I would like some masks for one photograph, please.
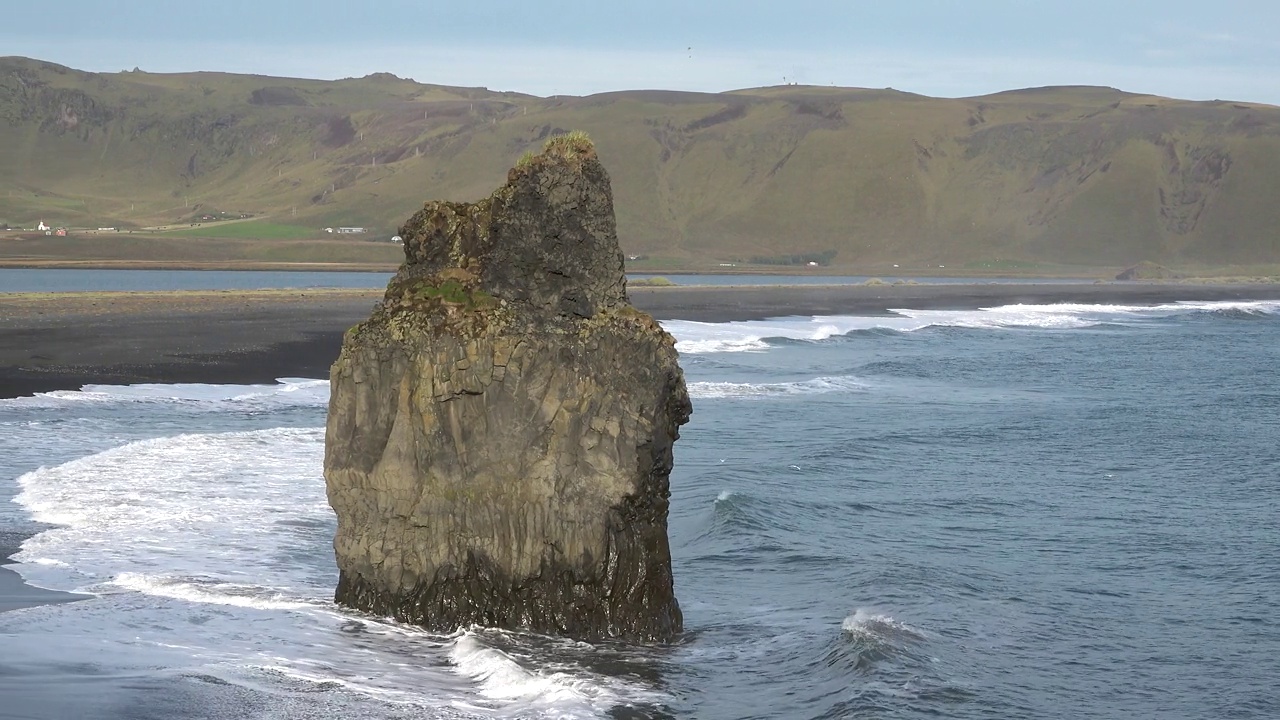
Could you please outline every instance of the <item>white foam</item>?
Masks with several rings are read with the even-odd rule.
[[[499,649],[487,646],[473,632],[465,632],[454,641],[448,656],[459,673],[476,682],[481,696],[502,703],[489,708],[508,717],[596,718],[622,703],[654,694],[614,679],[597,676],[578,669],[572,672],[552,665],[536,670],[527,669],[513,657]]]
[[[914,322],[898,329],[909,332],[929,327],[956,327],[976,329],[1009,329],[1013,328],[1064,329],[1084,328],[1099,324],[1102,320],[1095,317],[1088,317],[1089,313],[1067,309],[1063,306],[1036,306],[1013,305],[972,311],[952,311],[899,309],[891,311]]]
[[[26,540],[15,560],[37,564],[23,571],[37,574],[42,585],[69,590],[123,573],[141,573],[150,577],[220,577],[232,583],[242,568],[260,566],[266,561],[294,562],[298,534],[331,522],[322,479],[323,429],[282,429],[216,434],[193,434],[134,442],[57,466],[40,468],[17,479],[22,491],[14,498],[38,521],[56,526]],[[161,594],[162,585],[138,586],[134,590]]]
[[[967,311],[933,311],[900,309],[891,311],[920,323],[922,327],[946,326],[985,329],[1027,328],[1032,329],[1069,329],[1090,327],[1105,323],[1131,324],[1180,315],[1211,312],[1238,311],[1261,315],[1280,313],[1280,301],[1214,301],[1210,302],[1182,302],[1153,305],[1082,304],[1074,303],[1042,304],[1017,304]]]
[[[0,408],[6,405],[31,408],[62,407],[88,403],[100,405],[134,403],[181,405],[191,410],[222,411],[230,409],[266,410],[292,406],[323,406],[328,402],[329,381],[300,378],[281,378],[273,385],[234,385],[193,383],[114,385],[87,385],[76,391],[54,391],[18,398],[0,400]]]
[[[842,631],[853,636],[877,642],[887,642],[900,637],[904,637],[915,640],[926,640],[928,635],[921,630],[901,622],[889,615],[877,613],[860,608],[843,620],[841,626]]]
[[[833,393],[860,392],[867,390],[867,384],[851,376],[837,376],[833,377],[821,377],[802,381],[775,383],[694,382],[688,384],[688,392],[691,397],[709,399],[738,398],[753,398],[777,396],[813,395]]]
[[[677,339],[677,351],[687,354],[764,351],[769,348],[766,338],[818,341],[855,330],[877,327],[878,318],[844,317],[814,317],[810,318],[780,318],[773,320],[714,323],[674,320],[664,322],[663,327]]]
[[[1136,323],[1178,315],[1205,312],[1238,311],[1261,315],[1280,314],[1280,301],[1171,302],[1152,306],[1085,304],[1019,304],[969,310],[927,310],[895,309],[885,316],[836,316],[786,317],[760,321],[709,323],[675,320],[663,322],[663,326],[677,339],[676,348],[683,354],[695,354],[766,351],[770,348],[770,338],[815,342],[861,330],[882,329],[900,332],[912,332],[931,327],[956,327],[976,329],[1074,329],[1091,327],[1104,323]]]
[[[314,603],[288,598],[285,594],[254,586],[234,583],[216,582],[205,584],[179,579],[151,576],[139,573],[124,572],[103,585],[113,586],[154,596],[164,597],[197,603],[205,603],[263,610],[300,610],[314,607]]]

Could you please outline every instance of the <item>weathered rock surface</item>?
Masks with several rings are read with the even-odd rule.
[[[336,602],[447,632],[470,623],[576,636],[666,640],[682,630],[682,617],[673,590],[667,523],[672,446],[691,409],[672,339],[653,319],[628,303],[608,176],[586,138],[568,136],[551,140],[542,155],[523,159],[493,196],[473,204],[430,202],[401,228],[407,258],[370,319],[350,330],[332,372],[324,467],[329,500],[339,519],[335,547],[340,574]]]

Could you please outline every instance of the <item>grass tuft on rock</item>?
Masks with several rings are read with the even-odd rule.
[[[546,141],[543,148],[543,153],[549,155],[556,155],[571,159],[594,152],[595,148],[587,133],[579,130],[575,130],[563,135],[553,136]]]

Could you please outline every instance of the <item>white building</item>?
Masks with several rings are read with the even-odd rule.
[[[51,230],[51,228],[44,223],[43,220],[40,220],[38,225],[37,230],[41,232]]]

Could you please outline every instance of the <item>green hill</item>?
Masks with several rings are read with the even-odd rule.
[[[498,185],[521,154],[572,128],[588,131],[613,177],[620,233],[626,253],[707,264],[820,256],[839,265],[963,266],[996,270],[1040,265],[1119,266],[1146,260],[1173,266],[1280,263],[1280,108],[1249,103],[1180,101],[1093,87],[1040,88],[965,99],[936,99],[889,90],[788,86],[712,94],[648,91],[551,98],[422,84],[384,74],[329,82],[226,74],[86,73],[35,60],[3,57],[0,61],[0,224],[136,228],[183,225],[223,213],[264,219],[224,237],[251,237],[256,226],[275,239],[319,237],[321,227],[364,226],[383,240],[426,199],[474,200]]]

